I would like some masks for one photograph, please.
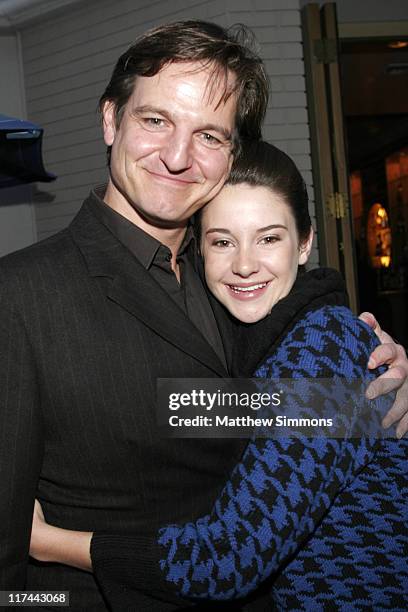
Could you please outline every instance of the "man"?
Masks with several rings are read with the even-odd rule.
[[[202,22],[184,22],[163,26],[144,35],[119,60],[101,102],[105,143],[109,146],[110,176],[106,191],[91,194],[69,228],[50,239],[4,259],[0,264],[2,320],[0,324],[1,460],[0,561],[1,589],[70,590],[72,610],[102,610],[107,608],[92,575],[62,566],[27,564],[29,537],[34,497],[38,494],[49,522],[73,530],[154,531],[158,525],[203,514],[243,451],[245,440],[162,440],[155,435],[155,380],[160,377],[200,377],[228,376],[229,351],[228,332],[222,313],[213,309],[195,269],[194,242],[187,220],[223,186],[241,137],[258,137],[267,102],[267,84],[261,61],[220,27]],[[188,604],[158,602],[141,593],[134,610],[172,610]],[[243,609],[256,610],[255,600]]]

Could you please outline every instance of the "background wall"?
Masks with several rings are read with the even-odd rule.
[[[32,191],[30,186],[24,186],[0,190],[0,256],[33,243],[37,239],[33,207],[31,203],[31,195]],[[26,118],[26,113],[24,100],[25,96],[18,34],[13,32],[5,33],[0,33],[0,84],[0,113],[22,118]]]
[[[117,58],[137,36],[147,29],[165,21],[190,18],[210,20],[227,27],[239,21],[252,28],[259,42],[261,55],[265,60],[271,83],[271,99],[265,124],[264,137],[289,153],[300,166],[313,198],[309,138],[302,53],[299,0],[161,0],[150,2],[143,0],[105,0],[89,1],[76,3],[64,16],[51,17],[39,24],[24,28],[21,33],[27,102],[28,118],[44,126],[44,156],[46,168],[59,176],[54,184],[42,186],[41,190],[56,198],[52,201],[35,201],[35,209],[38,237],[45,238],[67,225],[92,186],[106,181],[105,151],[96,112],[97,101],[105,86]],[[315,264],[318,258],[316,248],[311,256]]]
[[[68,224],[92,186],[106,181],[105,151],[96,110],[97,101],[106,84],[116,59],[137,36],[147,29],[165,21],[189,18],[202,18],[227,26],[240,22],[252,27],[259,42],[260,53],[265,61],[271,84],[271,98],[264,129],[264,137],[289,153],[299,165],[308,186],[313,218],[314,204],[300,18],[300,9],[310,0],[151,0],[59,0],[53,3],[43,0],[20,1],[23,8],[15,16],[18,33],[5,35],[0,26],[0,75],[7,88],[2,87],[0,94],[0,112],[18,115],[39,123],[45,128],[44,143],[44,156],[46,167],[58,175],[57,181],[51,185],[38,184],[34,195],[35,213],[27,203],[30,193],[0,193],[0,200],[9,204],[0,208],[0,255],[55,233]],[[352,24],[385,21],[397,23],[408,19],[407,0],[336,0],[340,27],[348,27]],[[38,6],[43,12],[36,22],[26,26],[24,20]],[[318,262],[318,250],[314,248],[311,260],[314,265]],[[20,205],[9,205],[13,201],[24,202]],[[47,14],[51,7],[60,11]],[[22,62],[19,49],[19,36],[21,40]],[[28,101],[25,109],[24,96]]]

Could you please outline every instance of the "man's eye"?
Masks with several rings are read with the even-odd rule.
[[[159,127],[163,127],[164,125],[164,120],[156,117],[148,117],[143,120],[145,124],[149,127],[154,127],[152,128]]]
[[[214,136],[208,133],[201,133],[200,135],[202,140],[206,145],[215,148],[213,147],[218,147],[222,145],[222,141]]]

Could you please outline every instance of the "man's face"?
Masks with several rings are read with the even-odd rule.
[[[138,77],[133,93],[125,107],[120,126],[116,128],[113,105],[107,103],[104,110],[104,133],[105,143],[111,146],[111,177],[105,197],[106,203],[138,225],[150,224],[161,227],[179,227],[185,225],[190,216],[219,192],[227,177],[232,163],[232,143],[236,106],[236,96],[230,96],[226,103],[219,101],[223,90],[209,93],[208,80],[212,71],[196,63],[173,63],[165,67],[154,77]]]

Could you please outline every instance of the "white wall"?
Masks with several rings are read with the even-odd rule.
[[[114,64],[118,57],[137,36],[152,26],[166,21],[189,18],[201,18],[227,26],[240,22],[252,27],[260,43],[261,55],[265,60],[271,83],[272,96],[265,124],[264,136],[291,154],[302,170],[312,195],[311,165],[301,35],[299,0],[157,0],[153,2],[145,0],[102,0],[76,4],[65,17],[58,16],[23,30],[22,36],[28,110],[30,119],[39,123],[45,128],[44,157],[47,169],[58,175],[58,180],[45,188],[56,196],[53,203],[36,203],[36,215],[39,237],[46,237],[67,225],[92,186],[106,181],[105,150],[101,137],[96,110],[97,101],[107,82]],[[311,258],[317,263],[317,250]]]
[[[35,227],[33,208],[31,204],[31,188],[26,186],[4,189],[0,189],[0,256],[29,245],[36,241],[37,237]],[[19,43],[17,33],[1,33],[0,38],[0,92],[0,113],[20,118],[25,118],[24,91],[21,59],[19,51]]]
[[[51,235],[68,224],[93,185],[106,181],[105,150],[101,137],[96,110],[97,100],[104,88],[116,59],[140,33],[161,22],[186,18],[201,18],[214,21],[226,27],[239,21],[251,27],[259,40],[261,55],[265,60],[271,83],[271,99],[265,123],[264,137],[287,151],[299,165],[308,185],[313,216],[314,210],[309,133],[307,113],[300,17],[300,8],[309,0],[146,0],[84,0],[72,6],[66,14],[44,18],[42,22],[28,27],[21,31],[27,96],[28,118],[39,123],[45,128],[44,155],[46,167],[58,175],[58,181],[40,188],[56,199],[52,201],[35,201],[35,211],[39,239]],[[399,20],[407,18],[407,0],[336,0],[340,22],[364,20]],[[317,249],[312,252],[312,262],[317,263]]]
[[[47,168],[58,176],[57,181],[46,188],[56,196],[53,203],[36,203],[36,214],[39,237],[46,237],[68,224],[92,186],[106,181],[105,147],[102,140],[96,108],[98,99],[106,85],[114,64],[119,56],[140,33],[162,21],[190,17],[198,17],[210,20],[220,20],[219,2],[207,1],[162,0],[157,2],[128,0],[103,0],[95,2],[83,2],[76,6],[65,16],[54,18],[24,30],[22,36],[28,111],[31,119],[39,123],[45,128],[44,157]]]
[[[260,46],[260,54],[265,63],[270,81],[271,95],[263,132],[263,137],[288,153],[297,164],[303,175],[308,188],[312,218],[315,226],[315,212],[310,149],[310,138],[308,121],[302,39],[300,7],[299,0],[226,0],[228,24],[243,23],[251,28],[255,34]],[[318,264],[317,239],[309,261],[313,266]]]

